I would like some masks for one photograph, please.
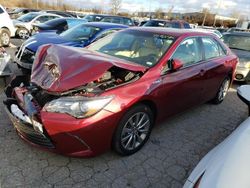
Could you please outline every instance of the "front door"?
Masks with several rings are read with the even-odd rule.
[[[193,106],[201,103],[201,95],[204,88],[203,84],[205,77],[205,64],[203,61],[203,57],[202,53],[201,42],[197,36],[192,38],[184,39],[181,43],[177,48],[170,59],[179,59],[183,64],[182,68],[174,72],[168,72],[164,75],[161,76],[161,84],[158,95],[159,96],[158,100],[159,100],[162,108],[163,116],[167,116],[175,114]]]

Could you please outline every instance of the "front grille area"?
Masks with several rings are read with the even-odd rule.
[[[32,51],[24,47],[25,48],[24,51],[23,48],[20,48],[18,53],[17,54],[17,59],[21,59],[19,60],[25,63],[33,64],[34,58],[35,53]],[[22,49],[23,51],[22,53]]]
[[[55,148],[55,147],[52,142],[48,136],[45,129],[43,132],[45,133],[41,133],[37,131],[34,129],[32,124],[22,121],[24,120],[19,119],[11,113],[11,109],[10,108],[11,104],[16,104],[17,106],[17,101],[14,99],[6,99],[8,100],[4,101],[5,107],[5,109],[12,122],[14,126],[17,130],[19,134],[29,141],[37,145],[45,147],[50,149]]]

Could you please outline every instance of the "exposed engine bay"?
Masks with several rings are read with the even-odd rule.
[[[98,79],[77,88],[63,92],[59,93],[51,92],[49,92],[34,84],[29,82],[27,79],[22,79],[18,78],[14,80],[13,79],[12,88],[14,88],[13,86],[25,87],[25,90],[31,94],[37,102],[40,107],[42,107],[48,102],[63,96],[82,96],[91,97],[99,95],[105,91],[124,85],[132,82],[137,80],[142,76],[142,72],[135,72],[118,67],[114,66],[108,70]],[[10,92],[6,92],[10,94],[12,91]]]

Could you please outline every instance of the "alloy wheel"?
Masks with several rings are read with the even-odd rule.
[[[23,39],[27,39],[29,36],[29,34],[27,30],[25,29],[21,29],[20,31],[19,29],[18,36]]]
[[[2,33],[1,40],[3,45],[5,46],[9,44],[9,39],[10,41],[9,35],[6,33]]]
[[[230,80],[229,79],[225,79],[221,86],[219,91],[218,96],[219,101],[225,100],[224,99],[225,97],[229,88],[230,82]]]
[[[121,139],[121,144],[124,149],[129,150],[133,150],[141,145],[146,138],[147,136],[150,132],[150,119],[147,113],[143,112],[138,112],[128,119],[128,120],[122,130]]]

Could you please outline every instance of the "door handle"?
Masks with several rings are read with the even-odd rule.
[[[201,69],[199,74],[201,75],[199,76],[202,76],[207,72],[203,69]]]

